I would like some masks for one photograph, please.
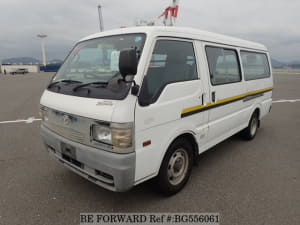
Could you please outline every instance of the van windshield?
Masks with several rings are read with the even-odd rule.
[[[134,34],[127,34],[103,37],[81,42],[76,45],[67,58],[48,87],[48,90],[69,95],[74,95],[84,97],[118,99],[123,98],[127,89],[129,90],[128,85],[121,85],[116,89],[115,87],[113,91],[108,90],[110,86],[109,82],[114,78],[121,76],[119,72],[119,58],[120,52],[124,49],[133,48],[136,50],[138,59],[140,57],[144,45],[146,34],[136,33]],[[113,96],[118,95],[119,97]]]
[[[145,36],[144,34],[127,34],[125,35],[121,35],[105,37],[95,39],[82,42],[76,45],[58,72],[55,78],[55,81],[62,80],[74,80],[79,81],[83,83],[98,82],[106,82],[115,75],[119,72],[119,57],[120,51],[126,48],[135,48],[140,55],[141,53],[144,42]]]

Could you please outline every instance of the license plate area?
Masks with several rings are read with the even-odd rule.
[[[76,151],[75,147],[68,144],[62,142],[61,144],[61,148],[62,154],[76,160]]]
[[[62,157],[62,158],[75,166],[80,168],[84,168],[84,164],[78,161],[77,162],[76,155],[76,148],[72,146],[65,143],[61,143]]]

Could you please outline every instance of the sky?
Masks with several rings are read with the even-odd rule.
[[[137,19],[155,20],[156,25],[162,25],[162,19],[157,18],[171,2],[170,0],[57,0],[0,0],[0,58],[23,57],[34,57],[41,60],[41,53],[40,40],[35,36],[40,33],[48,34],[46,41],[46,53],[48,59],[64,59],[74,44],[83,37],[99,31],[99,23],[97,5],[101,3],[103,11],[104,26],[105,30],[113,29],[122,26],[134,26]],[[295,0],[180,0],[180,12],[175,26],[192,27],[258,42],[267,46],[273,58],[285,62],[300,61],[300,0]]]

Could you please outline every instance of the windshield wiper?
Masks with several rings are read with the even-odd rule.
[[[80,81],[73,80],[69,80],[65,79],[67,80],[61,80],[54,82],[50,83],[47,88],[51,88],[57,84],[62,83],[83,83]]]
[[[73,88],[73,92],[75,92],[79,89],[87,86],[94,85],[106,85],[109,83],[107,82],[102,81],[99,81],[95,82],[85,83],[77,86]]]

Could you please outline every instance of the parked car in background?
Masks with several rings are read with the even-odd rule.
[[[22,68],[18,68],[20,69],[16,69],[10,72],[10,74],[14,75],[17,74],[23,74],[23,75],[27,73],[28,73],[28,69]]]

